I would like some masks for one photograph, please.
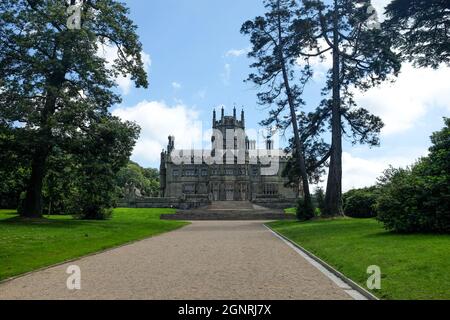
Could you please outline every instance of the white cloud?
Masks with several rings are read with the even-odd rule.
[[[133,121],[141,126],[141,135],[134,150],[132,159],[144,165],[157,165],[160,159],[161,151],[166,148],[168,135],[174,135],[176,138],[176,149],[189,149],[194,146],[197,147],[202,144],[202,130],[198,111],[183,104],[178,104],[170,106],[163,102],[151,101],[143,101],[135,106],[129,107],[122,107],[115,110],[113,114],[124,120]]]
[[[385,170],[391,165],[394,167],[406,167],[412,165],[418,159],[423,156],[428,155],[426,151],[419,152],[418,152],[409,156],[392,156],[367,159],[356,157],[347,152],[343,152],[343,188],[344,192],[354,188],[359,188],[373,186],[376,182],[378,177],[380,177]]]
[[[222,74],[220,75],[222,79],[223,84],[227,86],[230,85],[231,73],[231,65],[227,63],[224,66],[224,70]]]
[[[368,159],[355,156],[348,152],[343,152],[343,192],[346,192],[352,189],[368,187],[375,185],[378,178],[382,176],[383,172],[391,166],[398,168],[400,167],[405,168],[415,163],[420,158],[428,154],[428,150],[415,149],[410,150],[408,155],[403,154],[401,155],[393,155]],[[322,188],[326,189],[326,181],[319,184]],[[328,173],[323,177],[327,178]]]
[[[379,16],[380,21],[383,21],[385,18],[384,14],[385,12],[385,8],[388,4],[392,2],[392,0],[372,0],[371,2],[373,7],[377,10],[378,18]]]
[[[226,52],[225,56],[228,57],[239,57],[246,54],[250,51],[250,48],[244,48],[242,49],[232,49]]]
[[[172,84],[171,84],[174,89],[180,89],[182,87],[180,83],[176,82],[172,82]]]
[[[152,64],[152,62],[151,58],[149,54],[143,51],[141,53],[145,71],[148,72]]]
[[[99,44],[99,48],[97,54],[99,56],[105,59],[109,68],[111,68],[114,62],[118,56],[118,51],[117,47]],[[133,81],[132,81],[130,76],[119,75],[116,79],[116,82],[119,87],[124,95],[128,95],[130,92],[133,85]],[[145,71],[148,72],[152,62],[149,54],[143,52],[141,53]]]
[[[438,70],[427,68],[415,68],[410,64],[404,63],[400,74],[394,83],[386,81],[379,86],[371,89],[366,92],[355,91],[355,98],[358,105],[367,109],[377,116],[381,117],[385,124],[383,131],[383,135],[389,135],[407,131],[412,128],[431,110],[435,108],[440,108],[446,112],[450,112],[450,67],[441,66]],[[314,71],[313,80],[321,84],[325,81],[327,72],[332,68],[332,59],[327,52],[325,59],[315,58],[310,59],[310,63]],[[296,63],[301,67],[305,63],[303,59],[299,58]]]
[[[385,135],[393,134],[405,131],[414,127],[417,122],[433,108],[442,108],[450,113],[450,68],[443,66],[437,70],[431,69],[417,69],[408,64],[404,64],[402,71],[395,83],[385,83],[364,93],[360,92],[356,93],[355,97],[357,102],[361,107],[365,107],[374,114],[380,116],[386,125],[382,132]]]
[[[121,75],[120,75],[116,78],[116,82],[117,84],[121,90],[123,95],[128,95],[130,92],[133,84],[131,78],[128,76],[125,77]]]

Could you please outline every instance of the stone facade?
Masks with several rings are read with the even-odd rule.
[[[170,136],[167,149],[161,153],[160,181],[162,198],[178,199],[186,207],[197,207],[215,201],[250,201],[257,204],[263,204],[268,207],[286,207],[294,204],[298,194],[298,189],[286,186],[287,180],[281,176],[290,156],[285,154],[280,150],[273,150],[273,141],[269,138],[266,143],[267,156],[263,162],[260,157],[252,157],[256,152],[256,141],[251,141],[245,134],[245,115],[243,110],[238,120],[235,108],[232,116],[225,116],[223,108],[221,116],[218,120],[215,110],[213,116],[213,127],[212,146],[211,150],[199,152],[203,155],[206,154],[212,158],[224,161],[219,161],[198,157],[193,150],[188,156],[183,156],[183,161],[174,161],[174,153],[186,155],[186,151],[180,152],[175,148],[175,137]],[[279,162],[276,172],[266,175],[266,169],[269,165],[267,159],[275,159]],[[244,135],[243,140],[237,137]]]

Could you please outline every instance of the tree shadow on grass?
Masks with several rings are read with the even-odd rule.
[[[69,228],[86,226],[99,225],[103,221],[95,221],[79,220],[71,218],[63,219],[50,219],[46,218],[32,219],[25,218],[18,216],[14,216],[14,217],[2,220],[0,220],[0,226],[4,225],[13,226],[21,226],[25,227],[30,226],[28,227],[42,226],[48,228]]]
[[[0,212],[0,214],[10,216],[15,216],[17,215],[17,211],[12,209],[11,210],[5,209],[1,209]]]

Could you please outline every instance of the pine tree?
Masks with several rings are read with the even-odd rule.
[[[342,142],[345,133],[352,138],[354,143],[365,143],[374,146],[379,144],[379,134],[383,124],[381,119],[371,114],[363,108],[359,108],[353,98],[353,89],[365,90],[386,80],[390,74],[397,74],[401,68],[398,56],[391,51],[392,41],[373,21],[373,13],[370,6],[370,1],[333,0],[329,5],[320,0],[303,0],[295,24],[295,30],[298,35],[297,46],[298,50],[297,55],[308,63],[312,57],[317,56],[324,58],[326,53],[332,52],[332,68],[329,73],[327,84],[323,91],[324,95],[331,94],[331,99],[325,99],[318,110],[315,125],[320,127],[320,123],[329,120],[332,134],[331,153],[324,216],[330,216],[343,215],[342,202]]]
[[[307,82],[310,76],[308,68],[304,69],[300,75],[296,74],[294,66],[296,58],[294,49],[295,34],[292,29],[292,23],[295,16],[296,3],[292,0],[265,0],[265,7],[267,11],[264,16],[260,16],[243,24],[241,31],[244,35],[249,35],[253,46],[249,56],[257,61],[250,66],[258,71],[250,75],[247,81],[253,82],[259,87],[266,89],[258,94],[259,104],[264,105],[276,105],[276,109],[271,111],[269,119],[261,124],[268,126],[274,123],[280,130],[291,126],[293,131],[293,141],[295,157],[299,174],[303,187],[305,208],[310,211],[307,215],[313,216],[307,170],[304,153],[304,146],[301,137],[297,116],[303,103],[301,98],[303,87]],[[300,85],[294,82],[296,76],[300,76]]]
[[[450,65],[450,1],[446,0],[395,0],[386,7],[386,13],[389,19],[385,22],[386,28],[392,32],[392,38],[396,47],[401,51],[402,55],[406,60],[414,62],[416,66],[437,68],[442,63]]]

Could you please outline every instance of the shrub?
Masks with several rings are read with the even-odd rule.
[[[81,214],[78,216],[86,220],[104,220],[110,218],[112,211],[109,209],[115,207],[116,202],[115,183],[114,173],[111,172],[111,168],[103,163],[98,161],[93,161],[89,164],[85,164],[81,169],[82,175],[80,179],[79,205]]]
[[[344,195],[344,211],[345,215],[350,217],[357,218],[372,218],[377,216],[376,208],[377,196],[377,191],[374,187],[370,189],[356,189],[350,191]]]
[[[113,213],[113,209],[109,208],[104,208],[100,206],[90,205],[84,207],[82,213],[78,215],[75,216],[79,218],[79,219],[86,220],[107,220],[111,218],[112,218]]]
[[[382,186],[380,196],[377,203],[378,219],[384,223],[386,229],[401,232],[423,232],[450,233],[450,119],[446,119],[446,128],[434,134],[432,138],[433,146],[428,157],[422,159],[411,168],[403,169],[388,169],[380,180]]]
[[[297,209],[297,216],[298,220],[302,221],[306,221],[310,220],[315,217],[314,212],[314,208],[306,203],[303,198],[301,198],[298,200]]]
[[[418,172],[424,164],[423,160],[412,168],[404,169],[391,169],[389,180],[383,187],[377,203],[378,216],[378,220],[384,223],[386,229],[403,233],[426,232],[446,233],[450,232],[450,214],[448,186],[439,181],[440,179],[428,176],[422,176]],[[447,189],[445,194],[443,189]]]
[[[313,201],[316,208],[316,211],[315,209],[316,216],[320,216],[321,214],[322,211],[323,213],[325,206],[325,193],[323,189],[321,188],[316,188],[313,198]]]
[[[322,210],[320,208],[316,208],[314,213],[316,217],[321,217],[322,213]]]

